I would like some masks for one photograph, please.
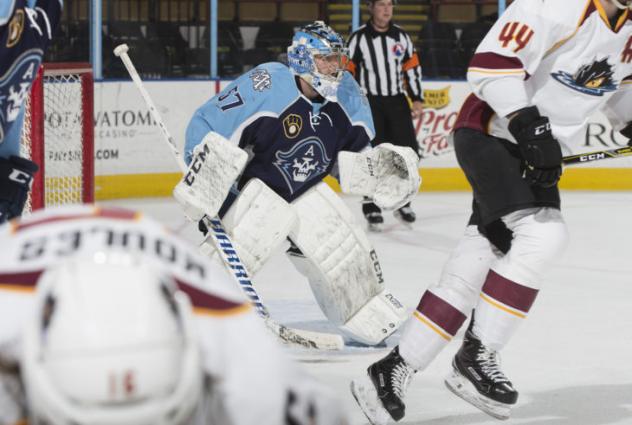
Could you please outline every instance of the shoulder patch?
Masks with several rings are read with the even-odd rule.
[[[250,74],[250,78],[253,84],[253,89],[260,92],[272,88],[272,78],[270,74],[266,69],[260,68],[255,68]]]

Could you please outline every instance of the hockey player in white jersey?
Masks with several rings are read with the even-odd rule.
[[[36,77],[45,52],[51,42],[55,30],[61,17],[63,0],[1,0],[0,5],[0,223],[20,215],[25,205],[33,176],[38,169],[38,165],[26,158],[20,157],[20,146],[25,102],[30,92],[31,84]]]
[[[384,209],[396,209],[407,203],[417,193],[420,182],[416,154],[412,149],[386,143],[372,150],[370,144],[374,131],[368,101],[351,75],[344,71],[346,57],[343,38],[321,22],[316,22],[298,29],[288,50],[289,67],[280,63],[262,64],[240,77],[196,111],[187,129],[184,155],[191,167],[173,193],[189,218],[196,221],[219,214],[250,274],[254,276],[279,245],[288,238],[291,242],[288,255],[299,271],[307,277],[319,305],[328,319],[354,340],[370,345],[377,344],[394,332],[408,315],[406,309],[386,288],[377,256],[366,235],[344,203],[322,179],[330,173],[337,174],[344,192],[369,196]]]
[[[43,211],[0,227],[0,246],[4,247],[0,265],[0,425],[17,424],[28,418],[31,425],[105,424],[110,425],[262,425],[298,424],[345,425],[346,418],[330,391],[300,371],[287,357],[222,268],[154,221],[128,210],[95,208],[91,206],[72,206]]]
[[[474,93],[464,102],[455,126],[454,143],[457,158],[473,189],[473,211],[464,235],[444,267],[439,282],[427,290],[404,328],[399,345],[385,358],[369,366],[366,376],[352,382],[352,393],[373,424],[382,424],[401,419],[405,413],[404,397],[408,383],[416,371],[422,371],[452,339],[474,308],[473,314],[462,345],[452,361],[453,370],[445,382],[451,391],[497,419],[506,419],[519,394],[500,367],[499,354],[529,313],[550,265],[563,251],[567,242],[567,229],[561,214],[558,184],[565,143],[581,136],[588,118],[600,108],[607,114],[614,128],[628,137],[632,137],[632,2],[620,0],[516,0],[496,22],[477,49],[468,69],[468,79]]]

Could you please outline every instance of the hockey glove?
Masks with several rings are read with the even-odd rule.
[[[8,159],[4,158],[0,158],[0,223],[4,222],[21,215],[28,196],[28,194],[33,176],[39,168],[35,163],[27,159],[16,156],[12,156]]]
[[[623,128],[620,132],[623,136],[627,137],[629,140],[627,145],[630,146],[632,146],[632,122],[629,122],[626,127]]]
[[[561,174],[562,153],[559,143],[552,135],[549,119],[540,115],[537,107],[531,106],[521,110],[509,121],[509,130],[518,143],[521,154],[525,162],[525,172],[524,176],[530,184],[546,188],[554,186],[559,181]]]

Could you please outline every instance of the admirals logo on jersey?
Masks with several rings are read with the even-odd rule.
[[[10,124],[18,118],[23,103],[28,96],[31,83],[35,78],[41,61],[42,53],[41,49],[33,49],[25,52],[16,60],[14,64],[0,79],[0,142],[4,141],[4,136],[7,132]]]
[[[294,193],[304,183],[315,177],[319,177],[325,172],[331,161],[326,152],[323,144],[318,138],[306,138],[298,143],[288,151],[281,151],[276,153],[276,159],[273,164],[281,173],[290,190],[290,193]]]
[[[588,95],[597,96],[601,96],[605,93],[617,90],[617,86],[612,78],[613,74],[612,66],[608,62],[608,58],[600,60],[596,60],[592,63],[583,66],[573,75],[563,71],[551,73],[552,77],[562,84],[573,89]]]

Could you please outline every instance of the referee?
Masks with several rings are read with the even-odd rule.
[[[418,56],[411,39],[400,27],[392,23],[393,9],[393,0],[368,0],[368,7],[370,17],[369,21],[350,36],[349,43],[349,60],[347,68],[366,92],[371,108],[376,134],[373,144],[388,142],[398,145],[411,147],[415,152],[419,152],[412,119],[420,116],[423,110],[422,72]],[[380,231],[384,221],[380,208],[369,199],[365,198],[362,209],[371,231]],[[412,223],[417,219],[409,203],[393,213],[397,218],[406,223]],[[407,98],[407,95],[412,101],[412,107]]]

